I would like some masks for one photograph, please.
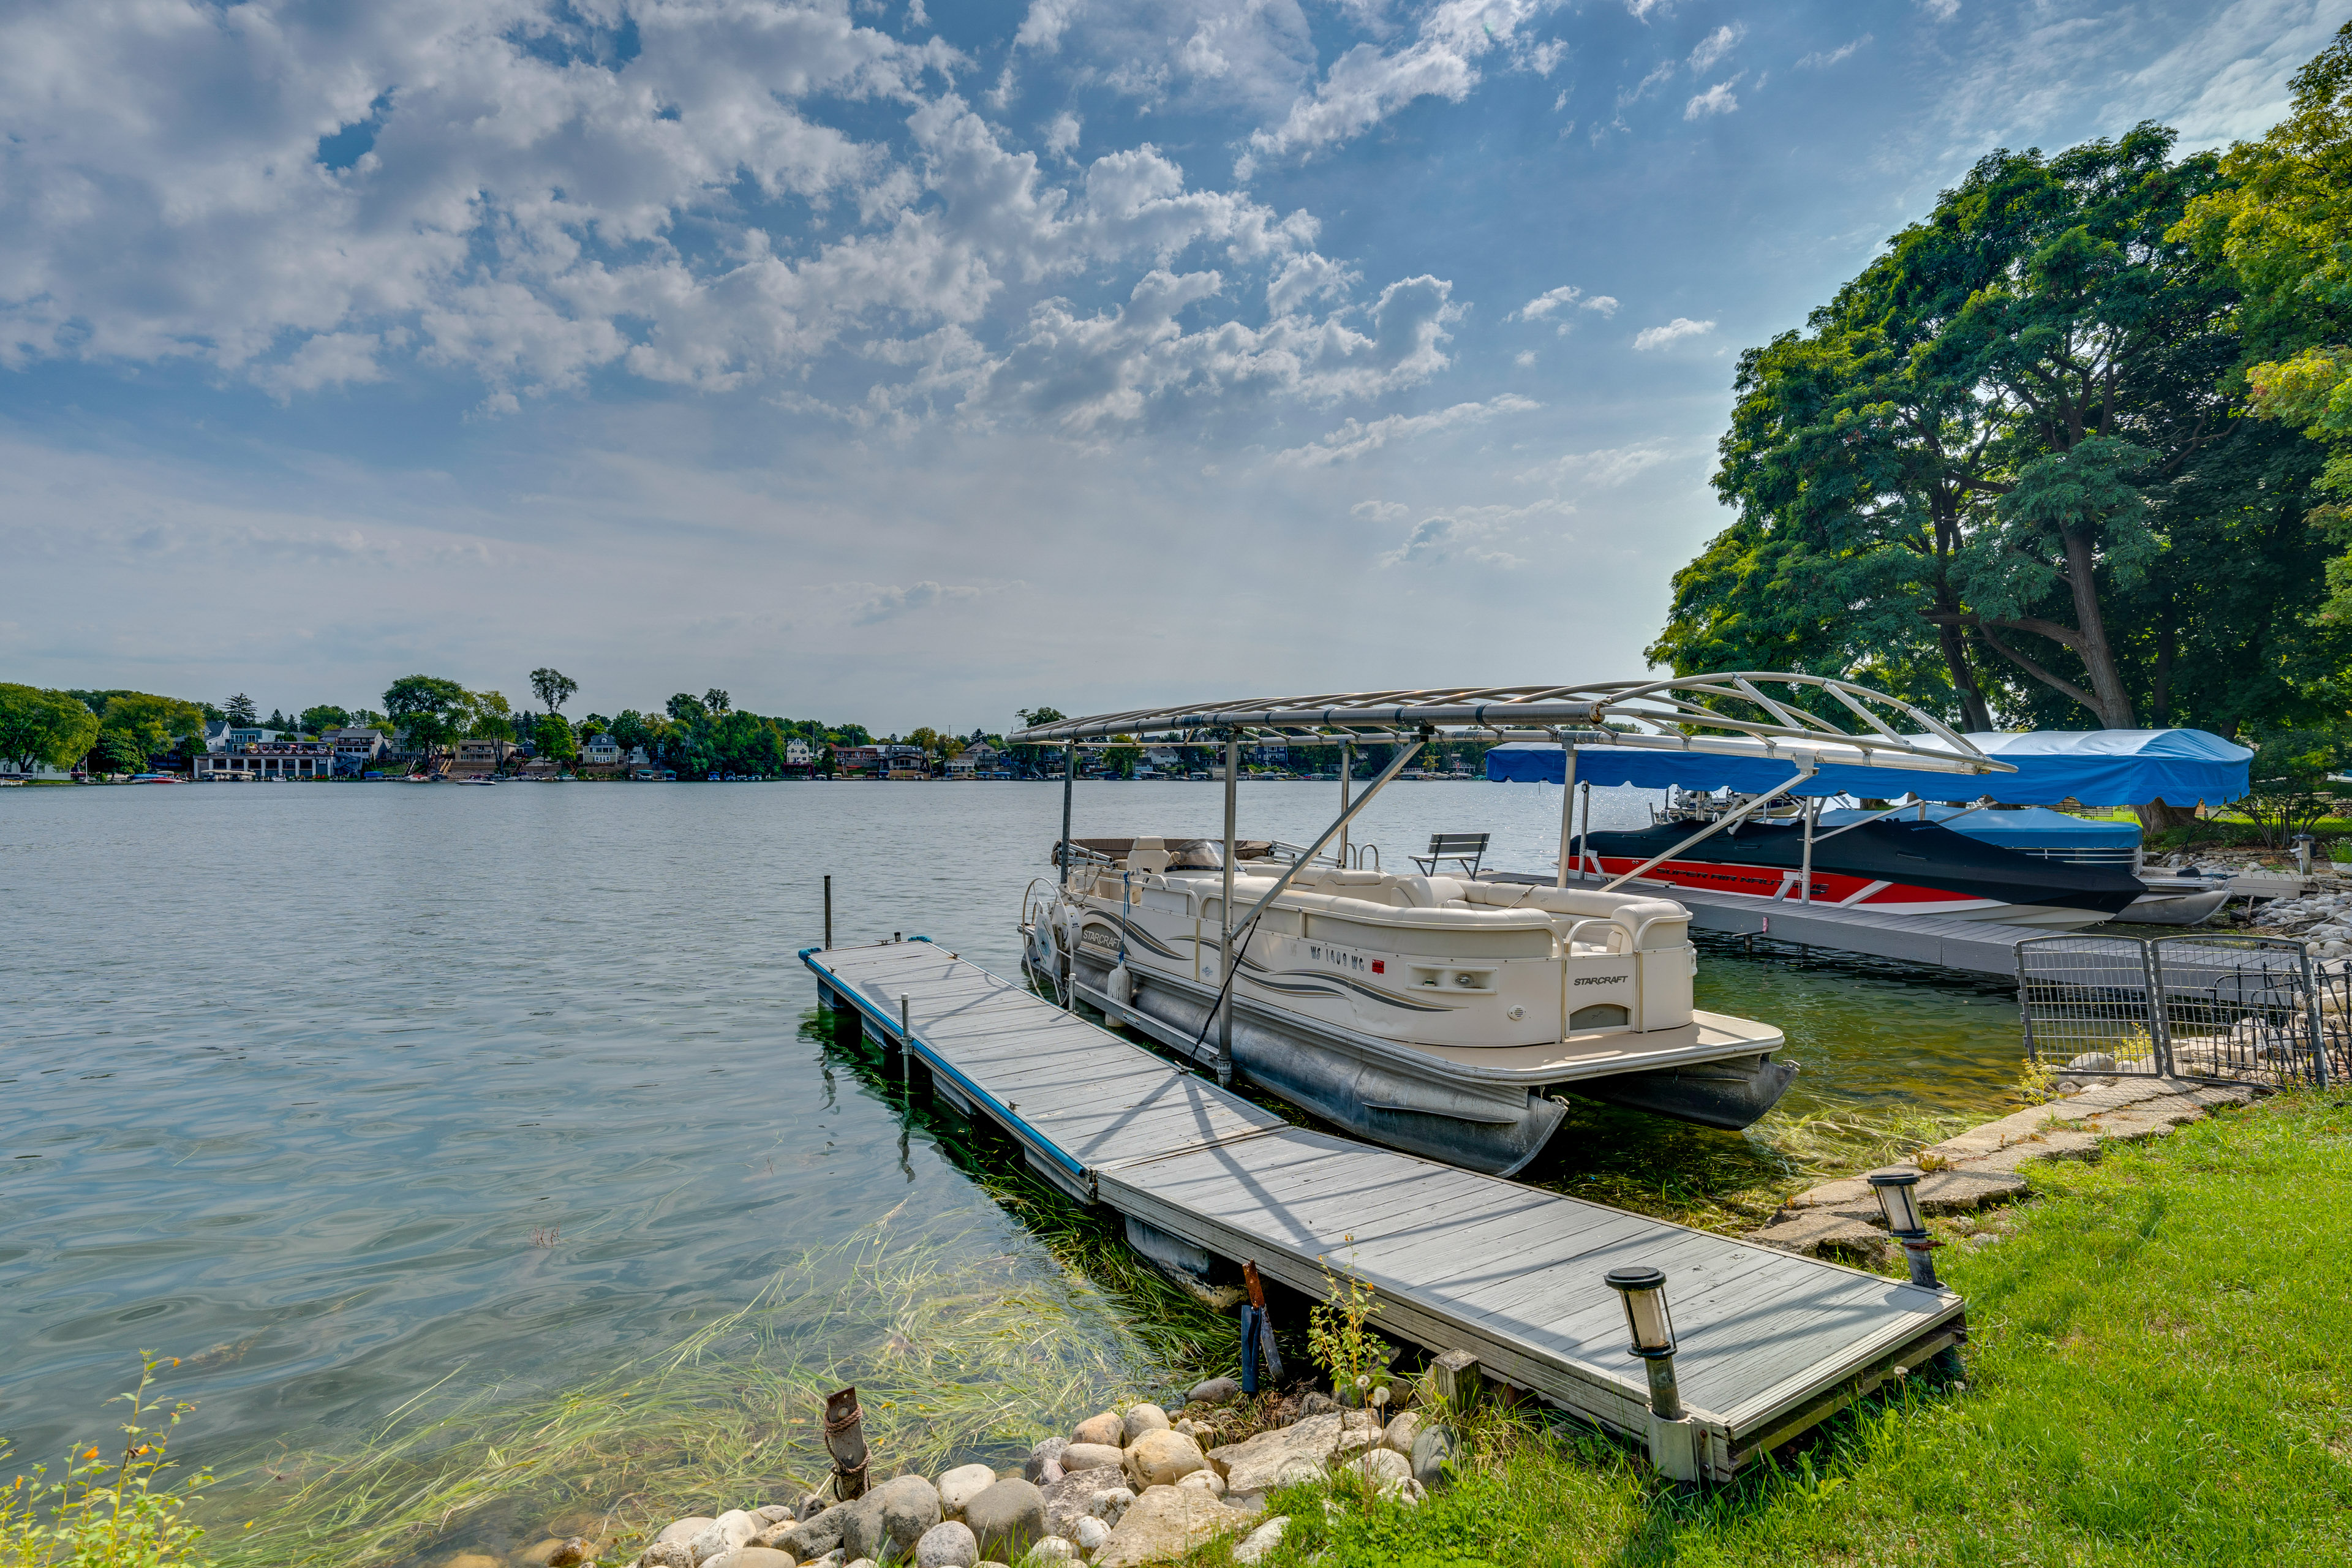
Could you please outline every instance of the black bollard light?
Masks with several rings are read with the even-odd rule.
[[[837,1500],[849,1502],[862,1497],[866,1490],[868,1451],[862,1431],[862,1416],[854,1385],[828,1395],[823,1429],[827,1448],[834,1461]]]
[[[1904,1246],[1912,1283],[1926,1289],[1941,1290],[1931,1253],[1938,1244],[1928,1236],[1915,1190],[1921,1175],[1916,1171],[1897,1170],[1871,1173],[1865,1178],[1876,1194],[1891,1236]]]
[[[1683,1415],[1674,1364],[1675,1335],[1665,1295],[1665,1275],[1654,1267],[1638,1266],[1611,1269],[1604,1281],[1622,1295],[1632,1341],[1629,1352],[1646,1361],[1652,1412],[1663,1421],[1679,1421]]]

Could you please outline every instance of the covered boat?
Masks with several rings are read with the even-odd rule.
[[[1570,853],[1582,875],[1706,891],[1718,897],[1827,905],[1901,918],[1934,915],[2067,929],[2116,918],[2183,924],[2208,916],[2228,898],[2228,882],[2190,874],[2143,878],[2137,825],[2091,821],[2040,807],[2066,801],[2235,800],[2246,791],[2249,751],[2200,731],[2108,731],[2082,732],[1970,733],[1965,740],[1979,754],[2010,763],[2008,770],[1959,784],[1879,767],[1824,768],[1800,781],[1788,777],[1786,763],[1765,754],[1673,757],[1586,744],[1574,749],[1507,744],[1488,752],[1489,778],[1542,782],[1580,782],[1668,789],[1668,805],[1648,829],[1580,834]],[[1914,797],[1916,804],[1871,810],[1822,808],[1839,795],[1857,798]],[[1945,747],[1945,735],[1915,736],[1925,748]]]
[[[1227,754],[1223,837],[1071,837],[1066,785],[1059,879],[1024,898],[1025,965],[1069,1002],[1083,1001],[1231,1080],[1251,1081],[1360,1136],[1483,1171],[1508,1174],[1532,1160],[1564,1118],[1568,1092],[1723,1129],[1748,1126],[1784,1093],[1795,1068],[1776,1058],[1784,1038],[1771,1025],[1696,1010],[1687,910],[1652,889],[1570,887],[1564,866],[1549,879],[1388,873],[1360,866],[1348,849],[1348,825],[1441,733],[1499,741],[1542,733],[1558,747],[1603,734],[1612,748],[1687,754],[1766,743],[1784,772],[1874,763],[1897,772],[1979,773],[2000,769],[1947,731],[1950,747],[1926,747],[1884,725],[1851,736],[1757,689],[1778,681],[1864,713],[1880,707],[1929,727],[1929,716],[1865,689],[1800,676],[1745,675],[1591,687],[1328,695],[1107,715],[1031,727],[1012,739],[1070,747],[1065,778],[1075,775],[1075,747],[1118,739],[1219,742]],[[1234,783],[1243,742],[1265,735],[1344,747],[1372,742],[1393,747],[1384,771],[1355,800],[1343,766],[1340,814],[1311,846],[1249,842],[1236,837]]]

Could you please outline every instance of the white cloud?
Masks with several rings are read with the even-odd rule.
[[[1811,53],[1796,61],[1797,68],[1824,68],[1840,64],[1873,40],[1873,34],[1865,33],[1832,51]]]
[[[1612,317],[1620,303],[1615,298],[1605,295],[1584,297],[1580,288],[1571,285],[1556,288],[1530,300],[1514,312],[1512,319],[1530,321],[1546,319],[1566,311],[1571,307],[1596,312],[1605,317]],[[1571,327],[1569,321],[1561,320],[1559,324],[1559,335],[1566,336]]]
[[[1423,415],[1391,416],[1366,423],[1351,418],[1314,443],[1276,454],[1276,461],[1304,467],[1318,467],[1352,460],[1391,443],[1486,422],[1498,416],[1533,411],[1542,405],[1508,393],[1482,403],[1467,402]]]
[[[1687,59],[1687,67],[1694,73],[1704,72],[1727,55],[1744,37],[1746,30],[1744,24],[1727,24],[1717,28],[1700,42],[1693,50]]]
[[[1430,565],[1456,562],[1508,571],[1528,565],[1527,559],[1502,547],[1507,542],[1528,547],[1525,537],[1508,537],[1540,516],[1568,514],[1575,509],[1567,503],[1547,499],[1520,508],[1496,505],[1458,507],[1442,510],[1415,524],[1397,546],[1378,557],[1378,564],[1385,569],[1406,564]]]
[[[1683,339],[1703,335],[1713,331],[1717,324],[1713,321],[1697,321],[1677,316],[1667,324],[1643,329],[1635,337],[1633,346],[1637,351],[1645,352],[1667,346]]]
[[[1522,369],[1531,367],[1536,363],[1538,356],[1533,350],[1525,350],[1515,354],[1512,359],[1513,364]]]
[[[1413,101],[1428,96],[1460,103],[1481,79],[1476,61],[1492,50],[1504,49],[1515,63],[1531,66],[1543,45],[1531,45],[1520,31],[1525,23],[1558,4],[1558,0],[1443,0],[1424,16],[1412,42],[1391,50],[1370,42],[1359,43],[1334,60],[1311,95],[1297,98],[1280,125],[1253,132],[1241,174],[1245,178],[1257,157],[1307,154],[1353,138]]]
[[[1961,0],[1918,0],[1919,6],[1932,20],[1939,22],[1948,20],[1959,11]]]
[[[1460,310],[1450,301],[1451,283],[1426,275],[1389,284],[1370,309],[1370,334],[1350,326],[1344,307],[1318,319],[1301,312],[1276,317],[1260,329],[1232,321],[1204,322],[1200,331],[1187,331],[1179,317],[1223,292],[1223,279],[1215,270],[1179,275],[1157,269],[1139,281],[1125,306],[1083,314],[1065,300],[1049,300],[1034,308],[1026,331],[992,374],[982,402],[1051,416],[1073,433],[1140,421],[1155,402],[1203,394],[1283,395],[1320,401],[1374,396],[1423,382],[1449,363],[1441,346]]]
[[[1627,446],[1565,455],[1514,476],[1522,483],[1574,484],[1587,489],[1620,486],[1650,468],[1667,461],[1675,455],[1664,439],[1657,439]]]
[[[1674,61],[1662,62],[1632,88],[1621,90],[1615,99],[1615,108],[1621,113],[1626,108],[1643,98],[1655,87],[1670,79],[1675,73],[1676,68]]]
[[[1739,103],[1731,90],[1740,79],[1739,74],[1690,98],[1683,114],[1685,121],[1694,121],[1709,116],[1736,111]]]
[[[969,602],[1005,591],[1016,584],[951,584],[923,579],[902,586],[864,583],[830,584],[829,591],[846,598],[849,616],[856,624],[869,625],[937,606]]]
[[[1084,0],[1034,0],[1014,37],[1014,47],[1050,52],[1058,49],[1062,38],[1084,4]]]
[[[1079,115],[1065,110],[1049,123],[1045,142],[1047,152],[1066,158],[1076,148],[1079,140],[1082,123]]]

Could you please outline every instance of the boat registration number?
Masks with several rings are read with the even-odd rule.
[[[1309,943],[1310,961],[1326,963],[1337,968],[1361,972],[1367,967],[1367,961],[1360,955],[1321,944]],[[1385,965],[1376,962],[1371,966],[1376,973],[1383,970]]]

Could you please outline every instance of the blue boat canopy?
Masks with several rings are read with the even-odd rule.
[[[1950,825],[1953,830],[1983,842],[2021,850],[2136,849],[2143,834],[2137,823],[2096,821],[2032,805],[2000,810],[1979,809],[1951,804],[1933,804],[1927,808],[1926,820]],[[1855,809],[1834,809],[1822,812],[1819,821],[1823,831],[1872,818],[1880,814]],[[1895,814],[1898,820],[1915,820],[1911,808],[1906,807]]]
[[[2071,798],[2088,805],[2137,805],[2161,799],[2176,806],[2235,802],[2249,791],[2250,750],[2198,729],[1971,733],[1965,738],[1987,755],[2014,767],[2015,773],[1970,774],[1848,765],[1829,765],[1789,793],[1799,796],[1897,799],[1915,794],[1930,800],[1973,800],[1989,796],[2000,804],[2055,805]],[[1759,745],[1752,755],[1630,749],[1580,742],[1577,748],[1577,780],[1593,784],[1762,794],[1790,779],[1795,766]],[[1559,745],[1515,742],[1486,752],[1487,777],[1497,782],[1563,782],[1565,759]],[[1933,737],[1918,736],[1915,741],[1926,748],[1949,750]]]

